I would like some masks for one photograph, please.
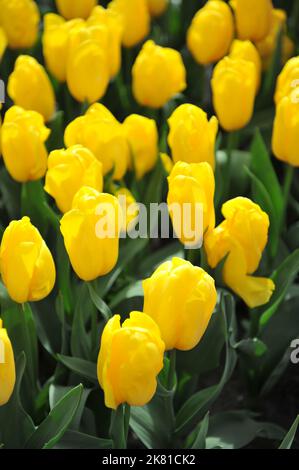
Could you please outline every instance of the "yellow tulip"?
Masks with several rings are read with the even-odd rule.
[[[150,13],[153,17],[162,15],[165,11],[167,9],[169,1],[167,0],[147,0],[147,2],[149,10]]]
[[[166,345],[166,350],[170,350],[175,348],[184,351],[193,349],[199,342],[203,336],[207,328],[216,304],[217,296],[214,279],[202,269],[194,266],[189,262],[179,258],[175,258],[164,263],[158,267],[151,277],[143,281],[144,297],[144,311],[147,315],[151,316],[158,326],[161,332],[161,336]]]
[[[108,60],[108,64],[110,72],[110,76],[113,77],[117,75],[120,69],[121,63],[121,45],[124,27],[123,26],[122,16],[118,13],[112,9],[107,9],[100,6],[96,6],[93,10],[87,22],[90,25],[104,25],[108,30]]]
[[[129,145],[123,127],[103,104],[96,103],[89,108],[85,115],[76,119],[69,124],[65,131],[65,143],[67,147],[80,144],[91,150],[98,160],[102,162],[103,168],[103,174],[105,175],[114,169],[113,179],[117,180],[121,180],[125,174],[130,164],[130,154]]]
[[[133,84],[133,93],[135,98],[139,104],[153,108],[158,108],[162,107],[172,98],[186,88],[186,71],[180,53],[173,49],[156,45],[153,40],[148,40],[143,46],[132,68]]]
[[[14,356],[13,349],[10,340],[8,336],[7,331],[3,326],[2,320],[0,318],[0,385],[0,406],[5,405],[9,401],[12,394],[15,386],[16,376]]]
[[[10,296],[15,302],[22,303],[29,301],[38,301],[47,297],[54,287],[56,274],[54,262],[51,254],[45,242],[41,236],[37,228],[32,225],[28,217],[24,217],[20,220],[11,222],[4,232],[1,244],[0,253],[0,264],[2,280],[7,289]]]
[[[56,5],[59,12],[63,17],[69,20],[71,19],[80,18],[87,19],[90,14],[92,10],[97,4],[97,0],[56,0]]]
[[[8,44],[7,39],[7,38],[6,34],[4,30],[0,25],[0,64],[2,59],[2,58],[4,54]]]
[[[121,15],[124,28],[122,42],[125,47],[131,47],[136,45],[148,35],[150,31],[150,17],[147,2],[147,0],[113,0],[109,3],[108,8],[120,15]]]
[[[110,272],[114,267],[118,259],[119,241],[119,233],[120,229],[119,225],[120,209],[118,201],[115,197],[109,194],[99,192],[95,189],[88,187],[82,187],[76,194],[73,200],[72,209],[64,215],[61,221],[61,231],[64,238],[65,246],[71,262],[72,266],[78,277],[85,281],[91,281]]]
[[[109,84],[110,74],[108,56],[109,33],[106,25],[90,25],[83,23],[80,27],[72,28],[69,34],[69,47],[67,63],[67,72],[66,77],[69,90],[72,95],[77,101],[93,103],[97,101],[103,97]]]
[[[270,30],[271,24],[271,18],[273,6],[271,0],[231,0],[231,4],[235,12],[237,33],[240,39],[245,40],[259,41],[266,37]]]
[[[297,86],[289,95],[282,98],[277,106],[272,138],[272,146],[274,155],[279,159],[295,167],[299,167],[299,141],[298,137],[299,133],[299,89]]]
[[[227,131],[233,131],[241,129],[248,124],[251,119],[253,113],[256,90],[256,69],[252,62],[247,61],[240,59],[233,59],[229,57],[225,57],[215,67],[211,83],[212,87],[214,108],[219,121],[222,127]]]
[[[123,124],[124,130],[130,146],[133,159],[133,165],[136,173],[137,179],[141,179],[145,174],[153,169],[157,161],[158,155],[158,132],[155,120],[153,120],[137,114],[132,114],[126,118]]]
[[[246,60],[253,63],[255,67],[256,71],[256,87],[257,93],[261,85],[262,64],[261,59],[258,50],[252,42],[248,40],[244,40],[244,41],[236,39],[232,43],[230,51],[230,57],[233,59],[241,59]]]
[[[268,34],[263,40],[256,42],[256,46],[262,59],[263,65],[263,69],[267,70],[271,64],[274,53],[277,45],[278,35],[281,30],[283,35],[282,38],[282,62],[284,63],[292,56],[294,49],[294,44],[290,38],[286,34],[287,16],[285,10],[276,9],[272,9],[271,24],[270,30]]]
[[[40,17],[39,10],[34,0],[0,0],[0,9],[1,13],[0,18],[0,25],[5,31],[7,38],[9,47],[14,49],[25,48],[31,48],[35,43],[37,39]]]
[[[24,182],[41,179],[45,174],[47,167],[47,159],[48,155],[45,143],[50,133],[49,129],[45,127],[43,117],[38,113],[34,111],[27,111],[17,106],[13,106],[6,112],[1,132],[1,145],[4,162],[6,167],[12,178],[19,182]]]
[[[160,153],[161,162],[162,162],[164,169],[167,175],[169,175],[171,172],[174,166],[173,161],[169,156],[168,154],[164,153]]]
[[[271,297],[275,287],[272,279],[251,276],[259,266],[263,251],[268,241],[269,218],[267,214],[261,210],[259,206],[248,199],[243,197],[238,197],[225,203],[222,208],[222,212],[225,220],[205,237],[205,247],[209,264],[213,269],[226,257],[223,269],[223,280],[230,289],[242,298],[247,305],[251,308],[257,307],[267,303]]]
[[[118,188],[113,194],[118,198],[120,205],[122,213],[122,217],[121,232],[125,233],[126,232],[130,232],[133,223],[135,227],[136,220],[139,214],[139,207],[132,193],[126,188]]]
[[[45,191],[53,197],[60,211],[64,213],[71,210],[73,199],[75,195],[82,186],[88,186],[93,188],[100,192],[103,190],[103,184],[102,165],[88,149],[80,145],[76,145],[67,149],[55,150],[50,153],[48,161],[48,169],[46,177]]]
[[[55,96],[53,88],[49,78],[43,66],[38,63],[35,58],[29,56],[21,55],[16,59],[14,70],[9,77],[8,86],[8,94],[17,106],[20,106],[27,110],[31,110],[36,111],[42,115],[46,121],[50,120],[54,115],[56,106],[55,100]]]
[[[70,31],[74,28],[79,27],[83,24],[83,20],[78,19],[69,21],[65,21],[60,15],[49,13],[44,16],[44,31],[42,39],[43,47],[43,53],[47,68],[56,79],[61,82],[66,82],[67,61],[69,48]]]
[[[208,162],[214,169],[215,165],[215,144],[218,128],[218,123],[217,118],[213,116],[209,121],[205,112],[197,106],[190,104],[184,104],[175,109],[168,121],[170,132],[168,138],[168,142],[172,152],[172,157],[175,162],[182,161],[190,163]]]
[[[299,87],[299,56],[292,58],[287,62],[282,71],[278,77],[277,82],[275,94],[275,104],[278,105],[282,98],[289,95],[295,88]]]
[[[144,406],[150,401],[156,392],[157,384],[157,376],[163,368],[163,358],[165,347],[160,335],[159,328],[149,316],[140,312],[132,312],[127,320],[121,326],[119,314],[112,317],[106,325],[103,331],[97,366],[98,379],[105,395],[105,403],[108,408],[116,409],[121,403],[126,403],[132,406]]]
[[[230,7],[222,0],[209,0],[195,15],[189,28],[187,34],[187,42],[188,48],[197,62],[204,65],[220,60],[228,53],[230,45],[233,39],[234,31],[234,22],[232,13]]]
[[[214,228],[215,224],[214,198],[215,186],[214,174],[211,166],[207,162],[189,164],[185,162],[177,162],[174,167],[168,178],[169,188],[167,201],[174,229],[183,244],[189,247],[197,247],[201,244],[203,236],[206,232]]]

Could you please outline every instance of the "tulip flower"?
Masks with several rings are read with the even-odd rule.
[[[277,105],[272,138],[272,146],[274,155],[280,160],[286,162],[292,166],[299,167],[299,142],[298,138],[299,128],[299,88],[297,87],[287,96],[281,99]]]
[[[205,240],[205,247],[209,264],[213,268],[217,267],[221,260],[225,259],[223,270],[223,280],[230,289],[242,298],[249,307],[254,308],[266,304],[271,297],[275,287],[273,281],[267,278],[251,276],[257,270],[261,260],[262,254],[268,240],[269,218],[267,214],[261,210],[259,206],[247,198],[242,197],[238,197],[225,203],[222,208],[222,212],[225,219],[222,223],[213,230],[207,233]]]
[[[167,0],[147,0],[148,7],[149,9],[150,15],[154,17],[162,15],[164,13],[168,6],[169,1]]]
[[[169,188],[167,201],[174,229],[183,244],[189,247],[197,247],[201,244],[203,236],[206,232],[214,228],[215,224],[214,198],[215,186],[214,174],[211,166],[207,162],[189,164],[184,162],[178,162],[175,165],[168,178]]]
[[[62,16],[68,20],[79,18],[87,19],[91,13],[92,9],[96,6],[98,0],[56,0],[56,5],[59,12]]]
[[[172,98],[186,88],[186,71],[180,53],[174,49],[158,46],[152,40],[148,40],[143,46],[132,68],[133,84],[133,93],[135,98],[139,104],[153,108],[158,108],[162,107]]]
[[[65,21],[60,15],[49,13],[44,16],[44,31],[42,39],[43,45],[43,53],[47,68],[56,79],[61,82],[66,82],[67,61],[69,49],[70,31],[74,28],[82,26],[84,20],[77,19],[69,21]]]
[[[34,45],[37,39],[40,17],[38,6],[34,0],[0,0],[0,9],[1,13],[0,18],[0,25],[5,32],[9,47],[13,49],[30,48]]]
[[[45,175],[47,167],[47,159],[48,155],[45,143],[50,133],[49,129],[45,127],[43,117],[38,113],[34,111],[27,111],[17,106],[13,106],[6,111],[1,133],[1,145],[4,162],[6,167],[12,178],[19,182],[26,182],[40,179]]]
[[[167,175],[169,175],[171,172],[174,166],[173,160],[169,157],[169,155],[165,153],[160,153],[161,162],[162,162],[164,169]]]
[[[188,48],[197,62],[204,65],[218,61],[228,53],[234,34],[234,22],[232,13],[230,7],[222,0],[209,0],[196,14],[193,19],[187,33],[187,42]]]
[[[113,194],[118,198],[120,205],[122,213],[122,219],[121,232],[125,233],[130,231],[133,221],[134,225],[137,218],[139,214],[139,208],[137,203],[131,191],[126,188],[118,188]]]
[[[110,72],[110,76],[113,78],[117,75],[120,69],[121,63],[121,46],[123,34],[123,25],[122,16],[118,13],[112,9],[107,9],[100,6],[96,6],[93,10],[87,22],[90,25],[100,25],[106,27],[108,30],[108,64]]]
[[[97,366],[98,379],[105,395],[105,403],[108,408],[116,409],[121,403],[126,403],[132,406],[144,406],[150,401],[156,392],[157,384],[157,376],[163,367],[163,358],[165,346],[161,338],[159,328],[149,316],[140,312],[131,312],[129,318],[120,325],[120,316],[116,315],[108,321],[103,331]]]
[[[168,142],[172,153],[172,157],[175,162],[182,161],[190,163],[208,162],[214,169],[215,165],[215,144],[218,128],[218,120],[213,116],[208,122],[207,114],[197,106],[190,104],[184,104],[175,109],[168,121],[170,132],[168,138]]]
[[[69,91],[76,100],[83,103],[86,101],[90,103],[94,103],[103,97],[109,84],[110,75],[108,55],[109,33],[108,28],[102,25],[88,25],[87,23],[71,29],[69,37],[69,46],[67,62],[67,71],[66,75]]]
[[[37,228],[32,225],[28,217],[24,217],[20,220],[11,222],[5,231],[2,239],[0,251],[0,265],[2,280],[7,289],[10,296],[15,302],[22,303],[29,301],[38,301],[47,297],[54,287],[56,274],[54,262],[51,254],[45,242],[41,236]]]
[[[56,106],[55,100],[55,96],[53,88],[49,78],[43,66],[38,63],[35,58],[29,56],[21,55],[16,59],[14,70],[9,78],[8,85],[8,94],[17,106],[23,107],[24,109],[36,111],[42,115],[46,121],[50,120],[54,115]]]
[[[136,45],[148,35],[150,31],[150,17],[147,2],[147,0],[113,0],[108,4],[108,9],[110,9],[121,16],[124,28],[122,40],[123,45],[128,48]]]
[[[155,120],[134,114],[127,117],[123,124],[125,134],[126,134],[130,147],[132,155],[134,168],[136,173],[137,179],[141,179],[145,174],[153,169],[157,161],[158,155],[158,132]]]
[[[13,392],[15,386],[16,376],[14,356],[13,349],[10,340],[8,336],[7,331],[3,326],[2,320],[0,318],[0,385],[0,407],[8,403]]]
[[[278,77],[277,82],[275,94],[275,103],[277,107],[282,98],[289,95],[295,88],[299,87],[299,55],[290,59],[286,64]]]
[[[240,59],[233,59],[229,57],[225,57],[215,67],[211,83],[212,87],[214,108],[219,121],[222,127],[227,131],[235,131],[240,129],[247,125],[251,119],[253,113],[256,90],[256,69],[252,62],[247,61]]]
[[[95,189],[88,187],[82,187],[76,194],[73,200],[72,209],[65,214],[61,220],[61,231],[64,238],[65,246],[71,262],[72,266],[78,277],[85,281],[91,281],[110,272],[114,267],[118,259],[119,241],[119,218],[120,208],[117,198],[109,194],[101,193]]]
[[[103,190],[103,184],[102,165],[89,150],[80,145],[75,145],[66,150],[62,149],[52,151],[49,156],[48,163],[48,169],[46,177],[45,191],[53,197],[60,211],[64,213],[71,210],[73,199],[75,195],[82,186],[88,186],[93,188],[100,192]]]
[[[292,40],[287,36],[286,32],[287,16],[285,10],[276,9],[272,9],[271,24],[270,30],[266,37],[260,41],[256,41],[256,46],[260,55],[262,59],[263,65],[263,69],[266,70],[270,67],[275,52],[280,31],[282,31],[282,55],[281,57],[283,65],[292,55],[294,50],[294,44]]]
[[[152,318],[157,324],[160,330],[162,339],[165,342],[166,350],[176,349],[185,351],[193,349],[199,342],[203,336],[207,328],[216,304],[217,296],[214,279],[202,269],[194,266],[189,262],[179,258],[175,258],[162,264],[158,268],[151,277],[143,281],[144,297],[144,312]]]
[[[273,6],[271,0],[231,0],[231,5],[234,9],[236,20],[236,26],[239,39],[246,40],[259,41],[266,37],[270,30],[271,24],[271,18]]]
[[[97,103],[89,108],[85,115],[78,118],[71,122],[67,127],[65,131],[65,143],[67,147],[80,144],[89,149],[103,165],[103,174],[105,175],[114,169],[113,179],[117,180],[121,180],[125,174],[130,164],[130,153],[128,141],[123,127],[114,117],[107,108],[101,104]]]
[[[4,30],[0,25],[0,63],[1,63],[2,58],[4,54],[8,44],[7,39],[7,38],[6,34]]]
[[[232,43],[229,56],[233,59],[239,59],[246,60],[253,63],[255,67],[256,71],[256,91],[258,92],[261,82],[262,64],[260,56],[258,51],[254,44],[251,41],[247,40],[244,41],[236,39]]]

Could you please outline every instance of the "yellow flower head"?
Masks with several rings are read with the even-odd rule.
[[[292,58],[287,62],[282,71],[278,77],[277,82],[275,94],[275,104],[278,105],[282,98],[289,95],[295,88],[299,87],[299,56],[297,56]]]
[[[231,6],[233,7],[235,14],[238,37],[243,40],[259,41],[266,37],[270,30],[271,24],[271,18],[273,6],[271,0],[231,0]]]
[[[0,0],[0,26],[4,29],[7,39],[9,47],[14,49],[31,48],[35,43],[37,39],[40,17],[38,6],[34,0]]]
[[[86,19],[90,14],[92,10],[97,4],[97,0],[56,0],[56,5],[59,12],[63,17],[69,20],[77,18],[81,18]]]
[[[6,404],[9,400],[13,392],[15,384],[16,378],[14,355],[12,346],[6,330],[3,326],[2,320],[0,318],[0,381],[1,385],[0,390],[0,407]]]
[[[244,41],[236,39],[232,43],[230,51],[230,57],[234,59],[241,59],[246,60],[253,63],[255,67],[256,71],[256,91],[258,92],[260,85],[261,81],[262,65],[261,59],[258,51],[254,44],[248,40],[244,40]]]
[[[150,16],[147,3],[147,0],[113,0],[108,4],[108,9],[110,9],[121,16],[124,27],[122,42],[125,47],[131,47],[136,45],[148,35],[150,30]]]

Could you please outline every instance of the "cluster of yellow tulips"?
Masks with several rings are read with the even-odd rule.
[[[144,297],[143,311],[133,311],[122,324],[120,315],[113,315],[103,327],[97,365],[97,378],[104,392],[106,407],[116,410],[121,405],[142,406],[148,404],[156,393],[158,377],[164,366],[165,351],[189,351],[197,346],[207,330],[217,302],[214,271],[220,265],[224,284],[251,309],[267,305],[277,287],[268,270],[265,278],[260,275],[262,257],[268,242],[270,220],[265,208],[243,194],[233,198],[230,193],[233,137],[251,122],[264,73],[271,66],[280,39],[280,60],[284,66],[276,82],[274,127],[272,137],[272,153],[289,168],[289,190],[294,167],[299,167],[299,57],[293,57],[296,46],[288,35],[286,12],[273,7],[271,0],[208,0],[196,13],[187,29],[186,46],[193,59],[210,76],[212,112],[207,112],[190,100],[174,101],[188,88],[188,69],[179,50],[159,44],[157,39],[148,39],[152,26],[170,7],[168,0],[112,0],[105,8],[95,0],[56,0],[56,10],[40,13],[37,2],[30,0],[0,0],[0,65],[6,55],[14,54],[14,62],[7,81],[8,106],[4,104],[3,120],[0,126],[0,149],[6,170],[12,179],[25,187],[32,182],[42,182],[42,191],[54,200],[46,203],[58,237],[62,236],[65,249],[76,278],[89,283],[112,272],[119,260],[120,234],[139,213],[124,214],[124,227],[119,222],[120,206],[118,196],[123,195],[129,203],[137,204],[138,188],[161,162],[163,171],[160,176],[169,182],[166,195],[170,218],[183,246],[204,240],[201,250],[202,267],[191,257],[184,259],[176,256],[161,263],[148,279],[142,281]],[[0,251],[1,278],[11,300],[19,304],[41,301],[55,290],[57,264],[46,235],[32,223],[26,212],[21,219],[11,221],[3,233]],[[130,65],[130,83],[120,83],[133,95],[135,108],[121,120],[102,102],[110,85],[120,78],[125,52],[142,43]],[[0,406],[7,404],[13,394],[16,377],[13,348],[0,318],[0,343],[5,354],[5,362],[0,363]],[[184,236],[185,215],[178,222],[171,208],[175,204],[182,208],[187,203],[191,205],[193,222],[197,203],[203,207],[203,234],[197,233],[192,241]],[[62,89],[80,111],[70,114],[64,122],[59,146],[49,146],[55,120],[60,109],[58,96]],[[214,194],[218,191],[216,174],[219,163],[216,156],[221,136],[219,131],[228,135],[227,168],[219,170],[226,189],[220,197],[222,208],[217,207]],[[108,218],[115,220],[113,237],[99,238],[96,228],[100,216],[97,208],[109,206]],[[155,113],[172,102],[168,115],[162,113],[162,125]],[[34,48],[39,40],[42,60]],[[159,125],[164,128],[164,145]]]

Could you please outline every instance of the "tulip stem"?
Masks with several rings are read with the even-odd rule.
[[[173,389],[175,385],[176,365],[176,350],[174,349],[169,352],[169,368],[167,382],[167,388],[168,390],[172,390]]]
[[[223,199],[224,200],[223,202],[228,198],[231,184],[232,174],[232,156],[233,152],[238,146],[239,136],[238,132],[231,132],[228,134],[227,141],[227,150],[226,148],[227,159],[224,177]]]
[[[294,174],[294,167],[290,165],[286,165],[285,172],[285,174],[283,186],[283,200],[284,202],[282,220],[282,224],[284,224],[287,213],[288,204],[290,196],[290,193],[292,185]]]
[[[129,428],[130,412],[130,406],[126,404],[120,404],[116,410],[112,410],[111,416],[110,433],[111,438],[113,442],[113,449],[127,449],[127,441]]]

